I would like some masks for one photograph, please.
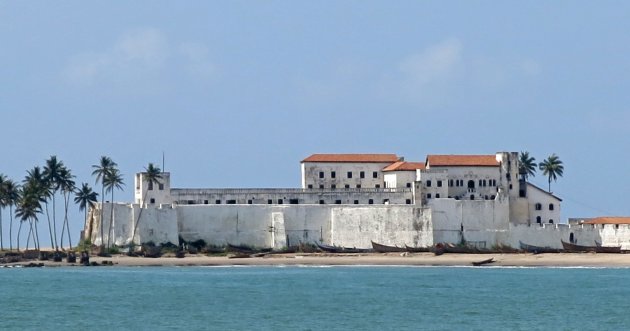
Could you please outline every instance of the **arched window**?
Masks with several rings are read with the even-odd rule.
[[[535,206],[535,210],[540,210],[542,209],[542,205],[540,203],[536,203]]]
[[[549,223],[552,224],[554,223],[553,219],[549,219]]]
[[[569,242],[571,243],[575,243],[574,233],[571,232],[569,238]]]
[[[539,216],[536,217],[536,222],[539,224],[543,223],[542,222],[541,217]]]
[[[554,209],[554,204],[550,203],[549,206],[549,210],[553,211]]]

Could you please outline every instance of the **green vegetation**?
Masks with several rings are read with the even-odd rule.
[[[556,181],[558,177],[562,177],[564,168],[563,163],[555,153],[539,164],[539,168],[548,179],[549,187],[548,192],[551,192],[551,180]]]

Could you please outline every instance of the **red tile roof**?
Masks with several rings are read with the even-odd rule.
[[[388,166],[383,169],[384,172],[393,171],[415,171],[418,169],[425,169],[425,163],[421,162],[412,162],[398,161]]]
[[[583,224],[630,224],[630,217],[597,217],[584,222]]]
[[[496,155],[428,155],[427,158],[427,162],[426,162],[429,167],[444,166],[470,166],[493,167],[499,166],[499,163],[496,159]]]
[[[394,154],[314,154],[301,161],[302,163],[307,162],[318,162],[341,163],[391,163],[399,161],[399,157]]]

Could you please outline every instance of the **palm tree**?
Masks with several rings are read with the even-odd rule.
[[[525,151],[521,151],[519,155],[519,173],[526,181],[529,176],[535,177],[536,165],[535,158],[529,155],[529,152]]]
[[[21,210],[24,212],[24,201],[29,203],[25,206],[31,209],[37,209],[35,214],[42,212],[41,211],[41,203],[45,204],[47,210],[47,201],[51,193],[49,183],[47,183],[39,166],[35,166],[32,170],[27,171],[27,175],[23,181],[24,183],[21,196],[22,204]],[[30,226],[29,239],[31,232],[39,250],[39,242],[37,226],[38,217],[29,217],[25,218],[22,218],[22,222],[28,220]],[[51,244],[53,244],[52,232],[50,232],[51,240]],[[37,202],[36,208],[32,205],[36,203],[33,201]],[[48,219],[49,223],[49,232],[50,230],[50,219]],[[27,214],[30,210],[26,210]],[[33,228],[33,222],[34,224],[34,231]]]
[[[88,208],[86,207],[94,208],[94,206],[97,201],[98,193],[94,192],[90,186],[86,183],[82,183],[81,187],[75,194],[74,202],[78,204],[80,211],[85,211],[84,223],[87,221],[87,214]],[[92,223],[91,220],[88,229],[89,229],[88,233],[91,233],[92,229]],[[87,237],[87,233],[86,235],[83,237]]]
[[[114,209],[114,193],[115,189],[123,190],[123,186],[124,184],[122,176],[119,171],[117,167],[113,167],[106,177],[104,182],[105,186],[106,193],[111,192],[111,204],[112,202],[110,220],[108,228],[108,235],[107,248],[110,249],[110,243],[112,228]]]
[[[4,250],[3,245],[2,221],[2,211],[6,205],[5,183],[7,179],[5,175],[4,174],[0,174],[0,250]]]
[[[105,156],[101,156],[100,161],[98,165],[93,165],[93,169],[92,175],[96,177],[96,183],[100,182],[102,187],[101,200],[100,220],[101,248],[102,253],[104,245],[103,241],[104,237],[103,224],[103,213],[105,190],[105,181],[112,168],[116,167],[118,165],[109,157]],[[90,240],[93,242],[95,240]]]
[[[52,155],[47,161],[46,159],[46,165],[44,166],[43,175],[45,180],[48,185],[51,195],[47,198],[52,198],[53,210],[53,219],[52,223],[53,229],[50,233],[54,232],[54,236],[55,237],[51,238],[51,245],[54,244],[55,249],[57,252],[59,248],[57,242],[56,219],[56,199],[55,199],[57,191],[60,189],[61,173],[65,167],[62,161],[58,161],[56,156]],[[46,207],[47,214],[48,216],[48,210]],[[50,219],[49,221],[49,227],[50,225]],[[54,242],[53,244],[53,239],[54,238]]]
[[[69,248],[72,249],[72,246],[68,218],[68,213],[70,194],[76,190],[75,183],[73,179],[74,177],[69,169],[65,167],[62,167],[59,173],[59,187],[63,195],[64,199],[64,222],[62,225],[61,244],[62,250],[63,248],[64,234],[67,230],[68,234]]]
[[[147,180],[146,181],[149,189],[155,185],[159,185],[162,178],[161,172],[160,168],[155,166],[153,163],[149,163],[147,167],[145,167],[145,172],[141,174],[141,179]],[[131,239],[130,246],[132,246],[134,241],[135,235],[143,210],[143,206],[146,202],[146,197],[149,190],[146,190],[142,199],[142,203],[140,205],[140,209],[138,219],[135,224],[132,233]]]
[[[22,190],[23,191],[18,202],[15,215],[21,219],[20,230],[22,222],[28,221],[30,226],[29,239],[32,234],[36,249],[39,250],[39,239],[37,233],[37,228],[36,223],[38,220],[37,214],[42,212],[41,206],[42,196],[42,188],[37,185],[41,184],[34,180],[29,180],[24,186]],[[19,250],[19,232],[18,230],[18,252]],[[35,223],[35,230],[33,230],[33,226]],[[28,239],[26,248],[28,249]]]
[[[9,228],[10,234],[10,250],[12,250],[12,235],[13,213],[13,206],[15,206],[19,200],[20,196],[19,187],[13,180],[8,180],[4,182],[4,187],[3,192],[5,200],[5,205],[9,205],[10,215],[10,230]]]
[[[542,171],[544,175],[548,177],[549,189],[550,194],[551,192],[550,186],[552,179],[556,181],[558,176],[562,177],[564,168],[563,163],[555,153],[539,164],[539,169]]]

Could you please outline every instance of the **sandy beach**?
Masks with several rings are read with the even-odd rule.
[[[504,267],[512,266],[533,267],[630,267],[630,254],[574,253],[540,254],[535,255],[527,253],[511,254],[447,254],[436,256],[431,253],[394,253],[380,254],[376,253],[362,254],[331,254],[317,253],[309,254],[299,253],[297,254],[273,254],[261,257],[241,258],[232,258],[225,256],[186,255],[184,258],[165,256],[158,258],[130,257],[125,255],[116,255],[109,257],[90,256],[90,262],[95,262],[101,265],[105,261],[111,262],[115,266],[268,266],[291,265],[310,265],[345,266],[362,265],[387,266],[472,266],[472,262],[480,261],[493,258],[494,262],[486,265]],[[41,263],[45,266],[63,266],[80,265],[63,262],[43,261],[32,261],[36,263]],[[6,265],[24,265],[30,262],[21,262]]]

